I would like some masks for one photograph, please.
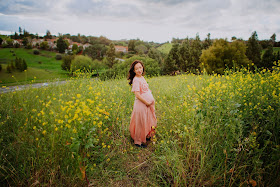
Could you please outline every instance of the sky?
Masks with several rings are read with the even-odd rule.
[[[210,32],[210,38],[226,38],[230,41],[233,36],[247,41],[254,31],[257,32],[259,40],[268,39],[275,33],[277,42],[280,37],[280,0],[0,0],[0,34],[12,34],[19,31],[19,27],[33,34],[45,35],[48,29],[53,35],[58,35],[58,33],[76,35],[79,33],[86,36],[104,36],[112,40],[133,39],[137,39],[162,43],[173,40],[171,38],[193,38],[198,34],[201,40],[205,39]]]

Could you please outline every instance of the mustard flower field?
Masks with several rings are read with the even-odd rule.
[[[280,68],[276,64],[273,71],[251,71],[244,69],[235,72],[229,71],[222,75],[196,75],[190,74],[184,75],[155,77],[146,79],[156,100],[156,113],[158,120],[156,135],[148,145],[146,149],[135,147],[130,137],[128,128],[134,101],[134,96],[126,79],[101,81],[95,78],[82,77],[70,79],[64,84],[60,85],[51,84],[47,87],[39,88],[32,88],[0,95],[0,183],[13,186],[45,186],[88,186],[196,186],[277,186],[280,182]]]

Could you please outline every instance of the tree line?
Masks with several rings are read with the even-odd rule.
[[[157,49],[163,44],[151,42],[146,42],[139,39],[113,41],[103,36],[97,37],[80,35],[60,34],[56,42],[58,52],[63,53],[68,49],[69,44],[67,39],[71,39],[72,41],[91,44],[85,50],[75,44],[73,45],[71,53],[68,53],[71,57],[64,55],[63,60],[62,69],[70,71],[71,67],[71,64],[75,57],[70,55],[81,54],[89,57],[94,64],[88,65],[89,66],[101,69],[118,74],[115,67],[121,63],[116,58],[128,59],[133,57],[144,58],[144,62],[152,60],[157,66],[155,72],[162,75],[171,74],[175,72],[188,72],[197,73],[204,69],[209,73],[218,73],[222,74],[226,68],[240,67],[245,66],[255,66],[259,68],[267,68],[271,69],[274,61],[279,61],[279,50],[276,54],[272,48],[280,46],[280,42],[276,42],[276,34],[272,35],[269,40],[258,40],[258,36],[255,30],[249,39],[245,40],[232,37],[230,42],[226,39],[210,39],[210,32],[205,39],[201,40],[198,34],[193,38],[186,37],[185,39],[173,38],[171,42],[173,48],[166,54]],[[14,38],[19,37],[23,38],[35,36],[25,30],[14,35],[9,38]],[[128,47],[128,53],[118,52],[115,51],[115,45],[125,46]],[[46,35],[42,38],[49,39],[55,37],[47,29]],[[49,47],[44,45],[47,43],[41,43],[39,47],[46,50]]]

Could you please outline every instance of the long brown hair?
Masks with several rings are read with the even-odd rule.
[[[137,63],[140,63],[141,64],[143,68],[143,72],[142,75],[146,74],[145,73],[145,69],[143,64],[140,60],[136,60],[131,64],[130,69],[128,73],[128,77],[127,80],[129,80],[129,84],[131,85],[134,77],[135,77],[136,73],[134,72],[134,68]]]

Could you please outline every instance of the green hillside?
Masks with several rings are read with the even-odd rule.
[[[164,44],[157,48],[157,49],[163,53],[168,54],[172,47],[172,43],[166,43]]]
[[[40,55],[34,55],[32,49],[14,48],[5,48],[0,50],[0,63],[2,66],[2,70],[0,73],[0,85],[7,86],[7,85],[28,83],[32,77],[36,77],[35,82],[39,82],[56,79],[57,78],[63,79],[68,77],[67,72],[62,70],[61,67],[62,60],[56,60],[55,57],[57,53],[48,51],[40,50]],[[28,68],[26,72],[19,72],[15,70],[11,73],[7,73],[6,70],[7,64],[11,63],[11,61],[14,61],[16,57],[24,59],[26,61]]]

